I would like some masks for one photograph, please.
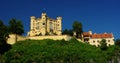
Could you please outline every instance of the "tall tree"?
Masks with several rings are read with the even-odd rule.
[[[75,21],[74,22],[72,26],[73,28],[74,33],[75,31],[76,33],[76,37],[82,39],[81,33],[82,34],[83,33],[82,24],[81,22]]]
[[[8,27],[4,25],[4,24],[0,19],[0,54],[1,54],[8,50],[10,45],[7,44],[7,41],[6,43],[8,36],[9,38],[8,33]]]
[[[7,33],[8,29],[7,26],[5,26],[3,22],[0,20],[0,38],[3,38],[0,40],[6,40],[7,35],[8,37],[8,31]]]
[[[102,39],[100,42],[100,46],[101,50],[106,50],[107,48],[107,44],[105,39]]]
[[[18,21],[15,19],[11,19],[9,22],[9,26],[10,24],[9,28],[10,32],[14,34],[22,35],[24,32],[23,26],[21,21],[18,20]]]
[[[63,30],[62,34],[66,34],[72,36],[73,36],[73,31],[71,30],[66,29],[64,30]]]
[[[115,45],[116,45],[120,46],[120,39],[116,39],[118,40],[115,40]]]
[[[17,34],[20,35],[22,35],[24,32],[23,26],[21,21],[17,20],[13,18],[13,20],[12,18],[9,22],[9,32],[13,34],[15,34],[15,42],[17,42]]]
[[[24,32],[23,25],[21,21],[19,19],[17,22],[17,34],[22,35]]]

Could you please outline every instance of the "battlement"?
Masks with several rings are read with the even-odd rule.
[[[29,17],[32,19],[33,19],[37,18],[34,16]]]
[[[57,17],[57,20],[62,20],[62,17]]]
[[[42,13],[42,16],[46,16],[47,14],[46,13]]]

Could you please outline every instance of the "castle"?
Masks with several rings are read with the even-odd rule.
[[[34,17],[36,16],[31,16],[30,19],[30,31],[28,32],[28,36],[38,36],[51,35],[61,35],[62,33],[62,17],[57,17],[57,19],[53,19],[48,17],[46,14],[47,13],[42,13],[41,17],[39,18]]]
[[[62,35],[62,17],[57,17],[57,19],[53,19],[48,17],[46,13],[42,13],[40,18],[36,18],[35,16],[31,16],[30,19],[30,30],[27,35],[27,37],[17,36],[17,40],[15,41],[16,37],[16,35],[14,34],[10,34],[10,37],[7,42],[8,44],[12,44],[16,43],[16,41],[19,41],[29,39],[38,40],[49,39],[56,40],[60,40],[64,39],[68,41],[69,40],[73,37],[72,36],[66,35]],[[82,40],[78,39],[80,42],[86,43],[86,42],[92,45],[99,46],[100,46],[100,41],[103,39],[105,39],[107,44],[107,46],[112,45],[114,45],[114,37],[112,33],[96,34],[95,32],[93,35],[92,31],[88,31],[90,32],[83,32],[82,36]],[[73,35],[76,35],[74,32]]]

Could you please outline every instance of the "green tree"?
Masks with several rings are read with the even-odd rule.
[[[13,18],[13,20],[12,18],[9,22],[9,32],[13,34],[15,34],[15,40],[17,43],[17,34],[20,35],[22,35],[24,32],[23,26],[21,21],[19,20],[17,20]]]
[[[66,34],[72,36],[73,36],[73,30],[70,30],[67,29],[63,30],[62,34]]]
[[[102,39],[100,42],[100,46],[101,50],[106,50],[107,48],[107,44],[105,39]]]
[[[21,21],[20,20],[12,19],[9,21],[9,31],[14,34],[22,35],[24,32],[23,25]]]
[[[73,28],[74,33],[75,31],[76,33],[76,37],[82,39],[81,34],[83,33],[82,24],[81,22],[75,21],[74,22],[72,26]]]
[[[66,29],[64,30],[63,30],[62,34],[68,34],[68,30]]]
[[[6,44],[8,43],[6,42],[8,37],[9,37],[8,32],[8,27],[4,25],[4,24],[0,19],[0,54],[2,54],[6,51],[8,50],[10,45]]]
[[[115,40],[115,45],[116,45],[120,46],[120,39],[116,39],[118,40]]]

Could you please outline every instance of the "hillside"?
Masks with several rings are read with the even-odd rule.
[[[109,47],[106,51],[102,51],[99,47],[97,47],[84,43],[78,42],[77,40],[73,39],[69,40],[71,41],[59,40],[55,40],[57,41],[47,39],[45,40],[28,40],[15,43],[17,44],[12,45],[12,49],[11,49],[2,56],[1,61],[1,62],[10,63],[108,63],[109,60],[110,62],[112,57],[113,58],[115,47],[116,46],[113,46]]]

